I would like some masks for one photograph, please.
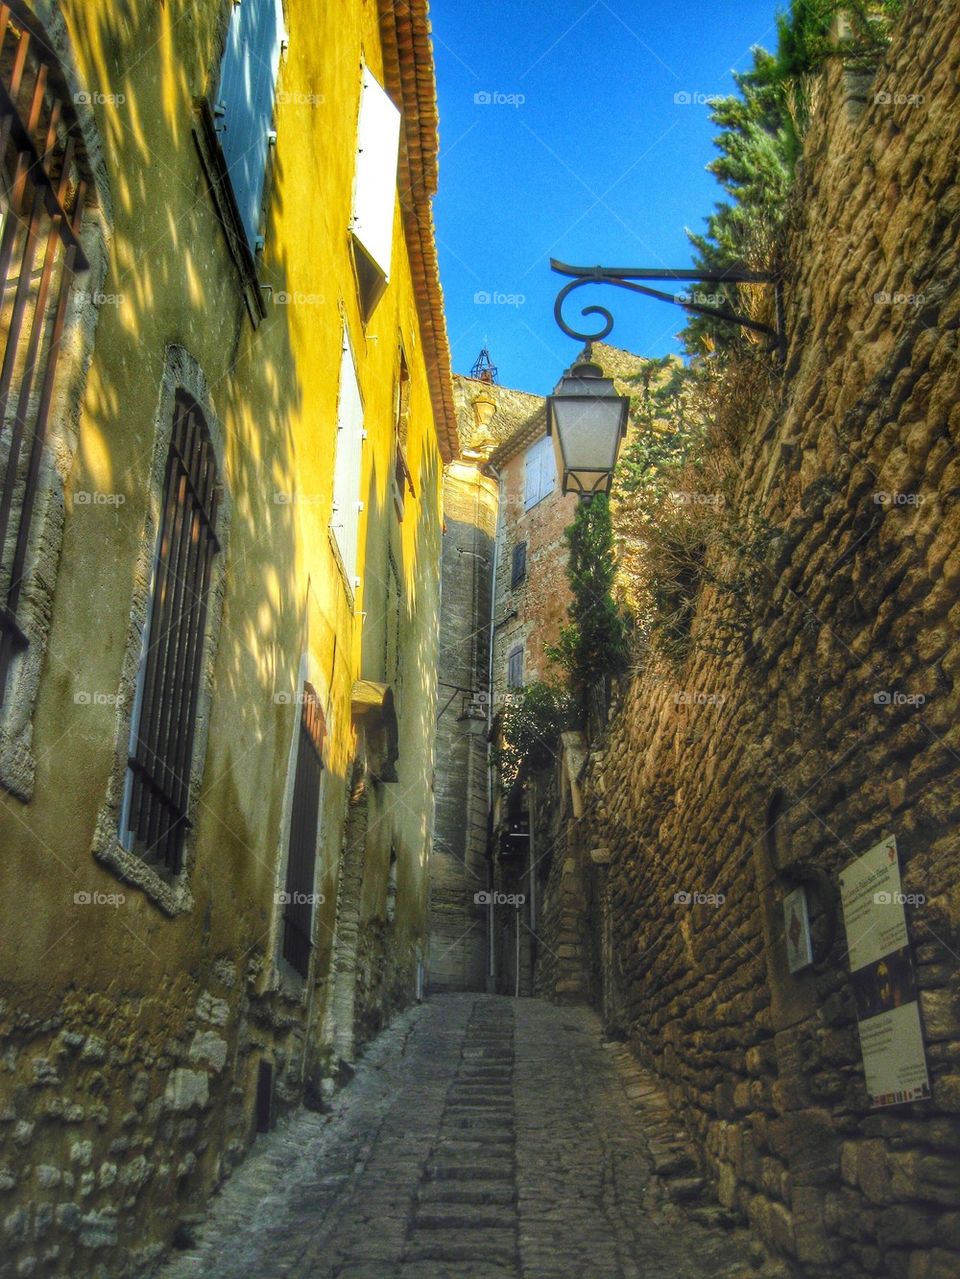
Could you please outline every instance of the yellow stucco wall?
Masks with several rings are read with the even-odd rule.
[[[413,989],[426,921],[439,571],[441,462],[400,211],[396,209],[391,283],[367,326],[361,323],[348,236],[362,57],[383,82],[376,4],[288,0],[285,13],[290,42],[281,67],[261,282],[304,301],[274,305],[256,330],[250,321],[191,136],[195,97],[212,91],[228,6],[211,0],[70,0],[62,4],[79,86],[124,100],[93,105],[112,207],[103,291],[120,300],[101,305],[65,500],[65,524],[46,656],[33,718],[34,791],[28,804],[0,792],[0,899],[5,919],[0,961],[18,1053],[0,1087],[32,1130],[22,1154],[32,1163],[66,1168],[69,1141],[93,1140],[93,1166],[145,1156],[150,1169],[134,1204],[121,1211],[117,1250],[168,1237],[177,1222],[159,1210],[177,1185],[184,1205],[203,1197],[250,1137],[255,1065],[260,1055],[273,1056],[280,1092],[325,1071],[335,1019],[329,996],[346,785],[356,749],[349,694],[360,671],[362,629],[383,613],[380,566],[390,545],[403,582],[399,782],[371,785],[360,923],[381,948],[370,960],[374,1024]],[[149,507],[157,409],[169,345],[182,346],[203,373],[224,445],[224,485],[230,509],[202,791],[191,841],[190,910],[173,917],[95,858],[91,846],[130,718],[108,700],[122,688]],[[270,992],[291,757],[299,713],[295,700],[303,654],[328,716],[319,862],[315,989]],[[346,321],[366,410],[358,591],[353,609],[330,544],[330,521],[342,322]],[[179,1151],[167,1114],[171,1071],[209,1068],[190,1049],[208,1030],[227,1041],[227,1064],[209,1071],[210,1102],[189,1111],[198,1126]],[[407,460],[416,491],[398,522],[392,495],[395,378],[401,341],[409,364],[411,405]],[[16,1192],[27,1211],[77,1197],[63,1182],[46,1194],[25,1186]],[[72,1127],[42,1119],[54,1097],[85,1112]],[[385,921],[390,848],[397,856],[397,919]],[[96,1184],[82,1212],[110,1211],[121,1196]],[[124,1155],[107,1154],[132,1106],[139,1117]],[[77,891],[123,894],[122,905],[76,905]],[[193,1170],[179,1174],[198,1132],[207,1143]],[[76,504],[81,491],[122,495],[122,502]],[[45,1061],[59,1082],[32,1086]],[[250,1007],[260,1009],[254,1031],[240,1026]],[[72,1230],[59,1263],[69,1270]],[[79,705],[80,692],[107,695]]]

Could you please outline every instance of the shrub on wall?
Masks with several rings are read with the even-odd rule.
[[[528,773],[549,766],[556,757],[562,732],[574,727],[576,720],[576,709],[570,694],[560,684],[546,681],[535,681],[509,695],[501,714],[498,737],[493,750],[493,759],[504,792],[508,792]]]

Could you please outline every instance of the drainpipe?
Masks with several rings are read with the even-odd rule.
[[[497,516],[495,527],[492,566],[487,678],[489,690],[487,720],[487,805],[488,821],[492,813],[493,791],[493,768],[490,735],[492,728],[493,706],[493,665],[500,525],[502,510],[502,487],[500,471],[488,464],[487,469],[498,482]],[[487,911],[488,969],[488,988],[495,989],[495,956],[493,884],[493,849],[490,849],[490,881],[489,888],[491,896]]]

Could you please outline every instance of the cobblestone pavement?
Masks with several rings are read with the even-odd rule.
[[[160,1272],[161,1279],[392,1279],[701,1279],[735,1279],[782,1274],[745,1231],[730,1228],[721,1209],[698,1199],[702,1186],[675,1132],[665,1100],[621,1045],[601,1043],[599,1021],[585,1009],[558,1008],[538,1000],[452,994],[436,998],[398,1018],[367,1052],[352,1083],[337,1096],[328,1115],[299,1111],[256,1145],[215,1201],[192,1250],[175,1254]]]

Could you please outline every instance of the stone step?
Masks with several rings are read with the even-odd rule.
[[[425,1181],[472,1181],[479,1182],[502,1181],[512,1182],[514,1175],[512,1161],[499,1161],[466,1157],[461,1160],[439,1158],[429,1162],[425,1171]]]
[[[483,1204],[457,1204],[439,1203],[421,1206],[415,1215],[413,1227],[414,1235],[421,1230],[458,1230],[469,1231],[495,1229],[511,1230],[515,1227],[516,1217],[515,1208],[511,1205]]]
[[[508,1181],[488,1181],[462,1182],[448,1180],[425,1183],[418,1193],[419,1204],[499,1204],[503,1205],[516,1203],[517,1196],[515,1187]]]
[[[705,1189],[705,1180],[701,1177],[685,1177],[667,1180],[664,1184],[668,1197],[677,1202],[687,1202],[699,1198]]]
[[[404,1252],[404,1262],[429,1261],[474,1263],[478,1261],[506,1266],[516,1264],[516,1235],[514,1230],[488,1228],[471,1231],[466,1239],[460,1230],[437,1230],[414,1235]]]
[[[465,1279],[516,1279],[517,1273],[516,1264],[512,1262],[502,1265],[471,1260],[469,1270],[461,1269],[456,1272],[451,1270],[449,1263],[426,1261],[418,1258],[407,1261],[401,1260],[398,1267],[390,1271],[382,1269],[370,1273],[369,1279],[418,1279],[455,1279],[455,1273]],[[339,1279],[368,1279],[366,1274],[354,1275],[353,1269],[346,1269],[340,1272]]]
[[[512,1111],[504,1112],[491,1112],[485,1113],[474,1110],[466,1113],[448,1110],[444,1116],[442,1122],[442,1127],[452,1127],[460,1129],[482,1129],[493,1132],[513,1132],[514,1120]]]

